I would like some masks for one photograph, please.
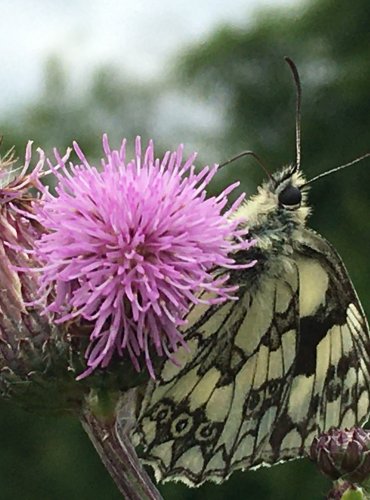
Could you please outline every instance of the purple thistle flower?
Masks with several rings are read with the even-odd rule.
[[[74,142],[74,149],[81,163],[67,166],[56,151],[57,166],[49,165],[58,180],[54,195],[40,185],[43,194],[40,203],[34,204],[38,219],[46,231],[36,243],[35,255],[41,264],[40,293],[50,301],[45,311],[55,313],[59,323],[80,317],[94,324],[86,354],[88,368],[78,378],[86,377],[99,367],[106,368],[115,353],[122,357],[126,351],[138,371],[139,365],[138,359],[143,353],[149,373],[154,377],[151,352],[169,357],[182,345],[187,345],[180,330],[191,304],[203,302],[210,304],[232,299],[237,287],[227,286],[228,273],[215,275],[215,267],[231,269],[252,266],[253,262],[241,265],[235,263],[233,254],[240,250],[247,250],[253,243],[246,238],[247,230],[244,223],[240,229],[241,221],[231,217],[242,200],[242,195],[229,210],[225,210],[229,194],[239,183],[229,186],[218,196],[206,198],[206,188],[217,171],[217,166],[205,167],[197,174],[193,165],[195,153],[183,162],[183,146],[175,152],[167,152],[162,159],[155,159],[153,145],[151,141],[143,154],[139,137],[136,141],[135,158],[127,162],[125,140],[119,150],[111,150],[105,135],[103,145],[105,156],[100,170],[90,165],[78,145]]]

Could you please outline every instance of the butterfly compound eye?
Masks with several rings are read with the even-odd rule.
[[[300,189],[292,185],[288,185],[278,196],[279,202],[281,205],[289,207],[299,206],[301,202],[302,196]]]

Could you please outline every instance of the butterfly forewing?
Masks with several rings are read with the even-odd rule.
[[[300,285],[300,328],[299,343],[287,409],[274,433],[278,435],[280,427],[290,429],[281,446],[280,456],[291,458],[297,451],[301,454],[308,448],[314,435],[333,426],[343,428],[363,424],[367,419],[369,412],[369,388],[370,376],[369,371],[370,349],[369,331],[366,319],[349,277],[341,260],[334,248],[320,236],[308,229],[301,233],[299,252],[294,256],[299,269]],[[301,437],[301,447],[295,448]]]
[[[295,256],[299,271],[300,289],[300,327],[299,342],[287,405],[271,434],[271,444],[280,443],[279,458],[281,460],[303,456],[308,449],[314,436],[332,426],[342,428],[363,424],[367,419],[369,412],[369,374],[370,342],[367,322],[355,292],[342,262],[335,249],[320,236],[306,229],[302,234],[300,249]]]

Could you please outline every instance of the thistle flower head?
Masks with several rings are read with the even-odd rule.
[[[313,441],[310,450],[310,457],[318,466],[322,473],[334,480],[342,478],[351,483],[360,483],[366,479],[370,474],[370,430],[368,430],[356,427],[356,428],[342,430],[333,428],[317,437]]]
[[[162,159],[155,159],[152,141],[143,152],[140,139],[136,139],[135,158],[129,162],[126,158],[126,146],[124,140],[119,150],[111,150],[106,136],[103,137],[104,157],[100,170],[89,164],[76,142],[73,147],[81,163],[67,166],[56,152],[57,168],[48,162],[56,177],[57,184],[54,195],[41,186],[43,193],[41,202],[35,206],[38,219],[47,230],[36,243],[35,252],[38,261],[42,263],[40,284],[41,294],[49,296],[48,312],[56,313],[58,323],[81,317],[91,323],[93,327],[86,353],[87,369],[80,377],[88,375],[98,367],[106,368],[114,355],[122,356],[128,354],[135,366],[139,369],[139,358],[144,355],[146,366],[153,377],[152,354],[171,356],[180,346],[185,344],[180,328],[191,305],[203,301],[214,303],[232,298],[236,288],[227,285],[227,273],[215,274],[213,269],[238,267],[233,258],[235,252],[248,249],[252,243],[246,237],[247,229],[228,216],[239,206],[240,198],[229,210],[225,210],[229,194],[236,185],[230,186],[218,196],[206,198],[206,188],[217,170],[216,166],[204,168],[197,174],[193,165],[195,154],[183,161],[183,148],[165,154]]]

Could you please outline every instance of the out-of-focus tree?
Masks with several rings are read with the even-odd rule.
[[[4,138],[3,151],[14,144],[19,156],[24,149],[27,139],[32,139],[36,146],[40,146],[48,152],[56,146],[61,152],[71,145],[73,140],[77,140],[86,153],[93,158],[101,158],[101,138],[103,133],[108,133],[112,143],[118,144],[124,136],[130,140],[139,133],[144,139],[148,136],[149,123],[156,104],[156,92],[151,91],[155,85],[150,88],[146,85],[131,81],[119,72],[118,68],[101,67],[94,72],[89,81],[77,87],[69,76],[59,57],[53,56],[45,64],[42,92],[38,100],[5,116],[0,123],[0,131]]]

